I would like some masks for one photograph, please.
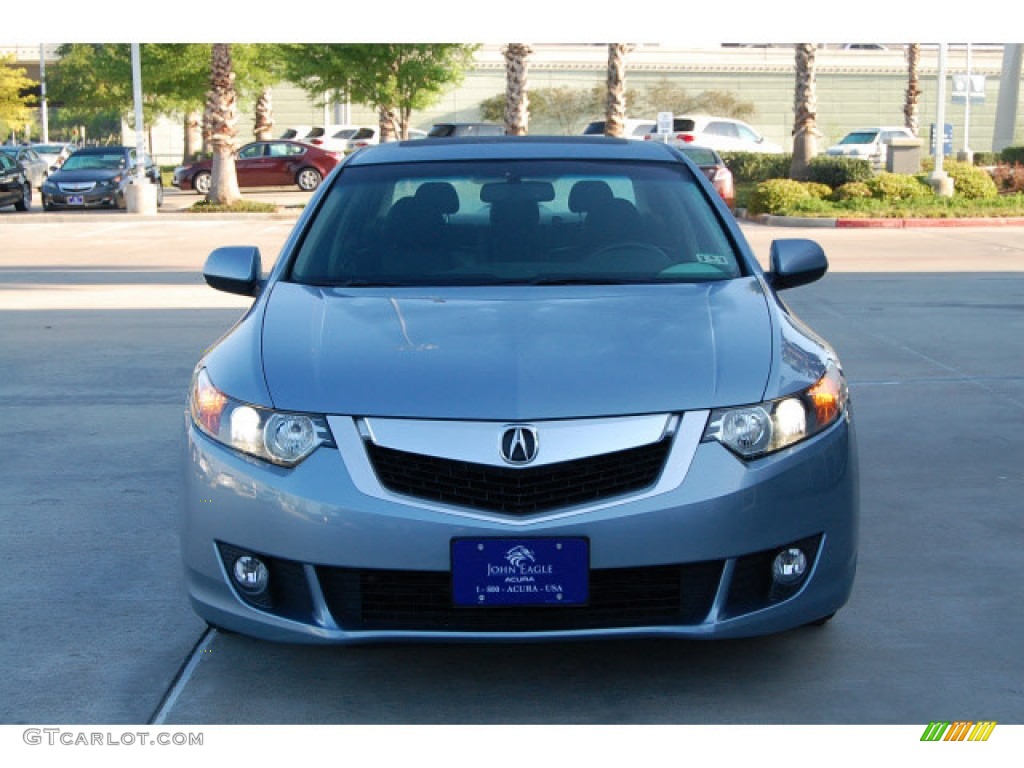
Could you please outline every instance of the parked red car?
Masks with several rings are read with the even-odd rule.
[[[339,162],[342,155],[299,142],[284,140],[255,141],[242,147],[236,155],[236,169],[239,187],[289,186],[296,185],[303,191],[314,191],[324,178]],[[174,172],[172,185],[184,191],[195,190],[198,194],[207,195],[210,189],[212,160],[208,159],[177,167]]]
[[[676,147],[692,161],[693,161],[709,180],[730,209],[733,210],[735,205],[735,188],[733,175],[718,152],[709,147],[693,144],[683,144]]]

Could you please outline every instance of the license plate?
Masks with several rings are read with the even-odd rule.
[[[457,539],[452,541],[451,549],[453,602],[457,606],[533,606],[582,605],[589,600],[589,541],[583,538],[490,538],[486,539]]]
[[[68,205],[84,205],[84,197],[80,195],[72,195],[67,198]]]

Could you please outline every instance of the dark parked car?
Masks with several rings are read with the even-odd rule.
[[[62,208],[113,207],[120,209],[126,208],[125,190],[137,171],[136,151],[135,147],[119,146],[97,146],[81,148],[68,157],[60,169],[48,178],[42,187],[42,203],[46,211]],[[159,169],[148,154],[144,154],[142,160],[145,176],[157,186],[157,205],[163,205],[163,189]]]
[[[49,172],[49,164],[32,148],[28,146],[2,145],[0,151],[5,154],[23,167],[31,186],[37,188],[41,187]]]
[[[291,186],[296,185],[303,191],[314,191],[340,160],[341,154],[321,149],[298,141],[277,140],[255,142],[245,145],[238,151],[235,164],[239,187]],[[209,194],[212,177],[212,160],[207,159],[175,168],[172,184],[184,191],[194,190],[199,194]]]
[[[504,126],[499,124],[478,122],[471,123],[438,123],[433,125],[427,134],[427,138],[467,138],[483,136],[500,136],[505,134]]]
[[[203,272],[211,287],[253,298],[251,310],[198,360],[185,417],[182,549],[191,604],[209,624],[271,640],[330,643],[425,640],[494,641],[643,637],[737,638],[826,622],[850,596],[857,563],[858,481],[856,442],[844,373],[833,349],[790,312],[778,293],[823,277],[828,263],[820,246],[806,239],[775,239],[765,272],[712,185],[684,155],[661,143],[572,137],[502,137],[391,142],[353,152],[316,194],[267,277],[255,245],[216,248]]]
[[[0,209],[12,205],[19,211],[27,211],[31,204],[31,186],[22,167],[5,153],[0,153]]]

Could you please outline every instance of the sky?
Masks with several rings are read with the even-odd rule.
[[[636,2],[581,0],[389,0],[376,4],[353,4],[329,0],[307,0],[294,7],[277,1],[259,6],[185,0],[170,5],[106,0],[100,13],[96,5],[74,0],[47,1],[46,24],[9,25],[0,36],[4,44],[83,42],[453,42],[503,43],[513,39],[539,43],[595,43],[622,41],[685,45],[724,42],[783,42],[812,41],[822,43],[863,42],[1019,42],[1012,39],[992,39],[1008,26],[1000,23],[1012,5],[1000,0],[975,0],[971,3],[861,0],[856,3],[734,0],[726,4],[646,0]],[[287,15],[288,23],[273,23],[275,10]],[[1021,25],[1008,25],[1023,37]],[[46,39],[26,39],[29,34]]]

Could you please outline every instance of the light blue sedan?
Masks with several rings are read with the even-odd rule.
[[[821,278],[828,266],[820,247],[808,240],[776,240],[769,272],[763,272],[717,192],[689,160],[665,144],[587,137],[425,140],[368,147],[347,157],[317,191],[266,279],[257,248],[236,246],[215,249],[203,271],[212,288],[256,297],[250,311],[197,363],[185,418],[183,553],[188,590],[195,610],[211,625],[270,640],[327,643],[403,640],[537,640],[633,636],[728,639],[823,623],[849,600],[858,557],[858,467],[850,401],[842,368],[832,348],[789,312],[777,292]]]

